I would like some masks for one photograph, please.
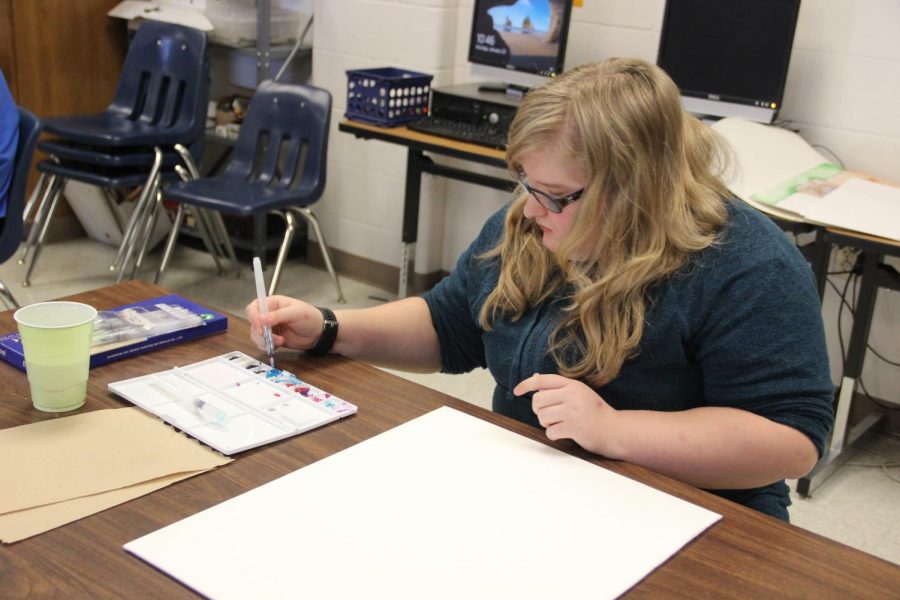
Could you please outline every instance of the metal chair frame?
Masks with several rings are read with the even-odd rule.
[[[320,199],[325,186],[328,135],[331,112],[331,95],[325,90],[306,85],[284,84],[264,81],[258,87],[251,100],[230,160],[221,173],[169,186],[166,191],[167,198],[185,204],[242,216],[255,216],[269,213],[280,215],[286,226],[268,293],[276,292],[299,217],[308,223],[316,235],[326,267],[336,288],[339,303],[345,300],[319,221],[309,206]],[[179,233],[177,217],[155,280],[160,281],[167,267],[172,249]]]
[[[126,226],[110,270],[118,273],[116,281],[121,283],[134,256],[133,277],[146,252],[148,228],[158,216],[159,194],[165,177],[176,179],[171,166],[182,158],[173,151],[175,143],[202,147],[209,82],[206,35],[194,29],[146,20],[135,35],[128,52],[114,99],[106,111],[98,114],[69,116],[45,120],[45,130],[59,138],[42,143],[52,158],[37,165],[42,174],[40,197],[36,193],[28,203],[27,215],[34,210],[36,215],[29,237],[19,262],[28,265],[23,285],[28,286],[66,179],[73,179],[107,188],[140,186],[142,191]],[[205,240],[209,249],[218,247],[222,243]]]

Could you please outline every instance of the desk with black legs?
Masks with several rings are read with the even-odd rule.
[[[900,274],[884,262],[886,256],[900,256],[900,241],[878,237],[844,229],[829,227],[792,219],[784,219],[769,213],[765,213],[785,232],[793,234],[814,234],[814,241],[801,249],[811,266],[815,277],[820,300],[824,300],[832,247],[837,246],[851,247],[860,251],[860,260],[856,267],[861,275],[850,337],[845,353],[842,349],[842,374],[834,406],[835,422],[825,453],[811,473],[797,481],[797,492],[806,498],[845,462],[851,454],[850,450],[870,437],[884,416],[882,410],[866,414],[852,409],[855,395],[862,373],[874,311],[878,289],[900,290]]]
[[[403,127],[386,128],[345,119],[339,123],[339,130],[352,134],[361,139],[374,139],[407,147],[407,156],[402,233],[402,251],[398,291],[398,297],[402,298],[407,295],[410,262],[413,257],[417,234],[421,187],[421,176],[426,173],[476,184],[500,190],[511,190],[514,184],[509,180],[434,162],[427,154],[436,154],[501,168],[506,167],[503,151],[413,131]]]
[[[835,423],[830,442],[825,454],[811,474],[798,480],[797,492],[807,497],[839,467],[846,462],[852,446],[863,441],[883,419],[882,411],[857,416],[855,422],[851,422],[851,409],[857,386],[861,377],[879,288],[900,291],[900,274],[884,262],[887,256],[900,257],[900,241],[883,238],[832,227],[819,227],[816,233],[816,239],[812,262],[820,298],[824,296],[831,250],[834,245],[853,247],[860,251],[860,260],[856,268],[861,269],[861,277],[851,333],[846,353],[842,358],[843,371],[835,407]]]

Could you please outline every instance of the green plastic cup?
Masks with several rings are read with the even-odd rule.
[[[33,405],[39,410],[49,412],[63,412],[81,407],[85,402],[88,377],[93,326],[97,311],[91,306],[77,302],[55,301],[34,304],[21,308],[14,313],[22,343]]]

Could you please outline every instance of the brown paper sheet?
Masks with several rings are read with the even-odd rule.
[[[207,471],[197,471],[166,476],[155,480],[97,494],[33,508],[13,512],[0,515],[0,542],[13,543],[75,521],[160,489],[182,480]]]
[[[51,529],[145,494],[198,473],[226,464],[231,460],[204,446],[137,408],[123,408],[97,411],[12,428],[0,431],[0,491],[0,540],[8,542]]]

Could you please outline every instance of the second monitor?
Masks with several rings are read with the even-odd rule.
[[[800,0],[667,0],[661,35],[657,64],[669,74],[678,86],[686,109],[694,114],[716,118],[732,116],[771,124],[779,111],[784,92],[799,10]]]

